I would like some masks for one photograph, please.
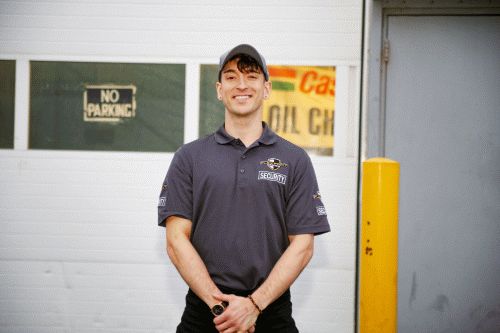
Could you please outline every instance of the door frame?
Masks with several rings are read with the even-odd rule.
[[[450,0],[442,0],[437,3],[421,0],[363,0],[362,33],[361,77],[360,98],[360,122],[358,158],[358,183],[356,249],[356,259],[355,304],[354,315],[355,319],[354,332],[359,332],[359,275],[361,216],[361,194],[362,164],[366,159],[374,157],[385,157],[385,138],[387,63],[384,63],[382,51],[384,43],[388,33],[388,17],[393,16],[471,16],[500,15],[500,3],[484,0],[458,2]],[[389,63],[390,61],[390,44],[389,46]]]
[[[388,40],[388,17],[393,16],[487,16],[500,15],[500,3],[493,5],[488,1],[477,1],[473,4],[469,3],[461,4],[449,1],[439,1],[438,5],[416,0],[410,1],[368,1],[364,4],[372,8],[366,8],[365,27],[365,40],[363,54],[364,58],[363,65],[366,69],[362,82],[362,107],[360,161],[370,157],[385,157],[385,138],[387,66],[390,65],[390,40]],[[389,46],[388,53],[384,51],[384,44]],[[388,61],[385,60],[388,55]]]

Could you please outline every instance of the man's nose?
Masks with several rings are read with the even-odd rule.
[[[238,83],[237,88],[240,89],[246,89],[247,87],[247,83],[244,77],[242,77],[244,76],[240,77]]]

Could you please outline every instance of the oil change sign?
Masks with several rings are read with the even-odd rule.
[[[335,79],[335,67],[287,66],[268,66],[273,89],[269,99],[264,102],[264,118],[272,129],[278,134],[288,140],[304,148],[326,152],[322,154],[332,155],[334,145],[334,131]]]
[[[103,84],[101,85],[86,85],[85,88],[83,97],[84,105],[84,112],[83,117],[85,122],[117,122],[129,119],[134,118],[136,114],[136,102],[135,98],[136,88],[134,85],[123,85]]]

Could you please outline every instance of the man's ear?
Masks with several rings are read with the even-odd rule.
[[[272,82],[270,81],[265,81],[264,84],[265,91],[264,94],[264,98],[266,99],[270,97],[272,89]]]
[[[216,90],[217,98],[220,100],[222,100],[221,88],[221,84],[220,82],[216,82]]]

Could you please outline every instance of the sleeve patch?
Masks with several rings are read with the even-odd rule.
[[[318,216],[327,215],[326,210],[324,206],[316,206],[316,211]]]

